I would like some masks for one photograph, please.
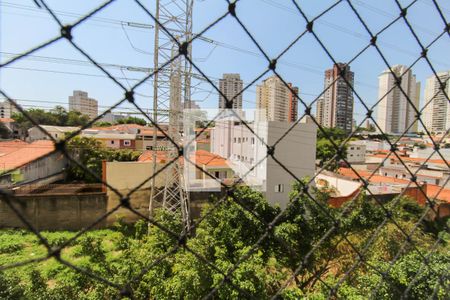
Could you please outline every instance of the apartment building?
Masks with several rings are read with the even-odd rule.
[[[264,193],[270,204],[285,208],[289,200],[289,193],[295,178],[271,157],[267,157],[267,148],[265,144],[272,145],[292,126],[288,122],[272,121],[256,121],[248,124],[256,134],[255,136],[245,125],[231,119],[221,119],[216,122],[215,126],[211,131],[211,152],[226,158],[237,177],[241,177],[246,184]],[[276,146],[274,156],[282,164],[288,168],[298,178],[310,177],[314,175],[315,169],[316,141],[316,134],[317,128],[315,124],[298,123]]]
[[[325,71],[324,88],[325,91],[322,98],[317,101],[317,118],[320,125],[331,128],[339,128],[348,133],[352,132],[353,120],[353,111],[354,101],[352,88],[354,83],[354,74],[350,69],[349,65],[341,63],[336,63],[333,68]]]
[[[420,91],[420,83],[416,81],[416,77],[408,67],[401,65],[396,65],[391,68],[393,73],[388,69],[379,75],[378,99],[381,99],[377,106],[377,113],[376,120],[382,132],[392,134],[400,134],[417,132],[418,128],[418,124],[415,117],[417,112],[414,110],[419,108]],[[396,83],[396,77],[401,79],[400,88]]]
[[[292,89],[293,93],[291,91],[289,94],[289,110],[288,121],[291,122],[296,122],[298,118],[298,101],[297,97],[299,93],[299,88],[294,86],[290,83],[289,84],[290,88]]]
[[[447,82],[450,81],[450,71],[436,73],[437,77],[433,75],[426,80],[424,98],[423,120],[428,130],[435,133],[445,133],[450,127],[450,106],[449,102],[450,90],[450,84]],[[445,87],[443,90],[440,83],[445,83]]]
[[[92,119],[93,119],[98,116],[98,104],[97,100],[88,97],[88,93],[83,91],[75,90],[77,91],[74,91],[72,96],[69,96],[69,111],[77,111],[83,114],[83,115],[87,115]]]
[[[257,100],[256,98],[257,109],[260,110],[260,120],[284,122],[294,122],[297,118],[297,100],[288,87],[275,75],[264,80],[262,84],[256,86]],[[289,83],[289,85],[294,92],[298,94],[298,88]]]
[[[240,75],[236,73],[230,73],[228,74],[223,74],[223,78],[219,80],[219,88],[222,94],[225,95],[228,100],[232,100],[233,98],[233,103],[231,108],[241,110],[242,108],[242,93],[238,94],[243,90],[243,82],[240,78]],[[219,94],[219,108],[222,109],[228,108],[226,106],[226,98]]]
[[[14,105],[9,101],[7,100],[2,101],[4,102],[0,102],[0,118],[2,118],[9,119],[14,113],[18,112],[18,111]]]

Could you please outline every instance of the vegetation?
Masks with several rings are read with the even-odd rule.
[[[99,178],[102,178],[102,161],[136,161],[141,154],[141,152],[128,149],[112,149],[104,147],[100,141],[94,138],[77,136],[70,139],[67,144],[67,149],[72,157],[79,163],[87,168]],[[68,180],[72,181],[74,180],[86,182],[98,182],[98,180],[91,174],[87,172],[76,163],[71,162],[68,169]]]
[[[26,110],[26,113],[35,121],[39,124],[44,125],[67,126],[82,126],[86,125],[89,121],[89,117],[87,115],[83,115],[79,112],[73,111],[68,112],[64,107],[60,106],[56,106],[55,108],[49,111],[46,111],[42,109],[34,109],[34,108]],[[34,124],[23,114],[19,112],[12,115],[12,119],[14,119],[18,125],[20,129],[25,130],[25,131],[34,126]]]
[[[352,299],[365,299],[372,295],[374,299],[399,299],[411,283],[409,297],[413,299],[429,298],[436,286],[436,299],[445,299],[447,280],[441,285],[436,285],[439,277],[450,268],[448,236],[437,224],[420,224],[411,236],[415,247],[407,243],[404,248],[405,236],[390,220],[378,231],[377,226],[384,221],[385,214],[378,204],[362,196],[351,203],[351,209],[342,217],[343,208],[328,207],[328,213],[324,213],[317,205],[301,193],[301,185],[296,185],[291,195],[291,204],[267,236],[255,250],[253,246],[266,232],[266,224],[282,211],[268,204],[260,193],[241,187],[234,192],[234,197],[255,214],[251,214],[229,199],[223,202],[213,201],[203,209],[204,220],[197,226],[195,234],[188,239],[184,248],[178,239],[155,226],[140,222],[131,227],[119,223],[112,230],[100,230],[86,233],[64,248],[60,257],[119,286],[127,287],[135,299],[198,299],[208,294],[213,288],[217,288],[216,298],[223,299],[271,298],[283,287],[287,287],[281,292],[282,299],[326,299],[330,294],[329,286],[334,286],[342,280],[333,298]],[[0,299],[115,299],[119,290],[74,270],[51,259],[6,271],[0,275]],[[34,235],[21,231],[4,231],[0,236],[0,266],[46,255],[46,251]],[[386,204],[397,224],[408,232],[412,232],[424,209],[403,197],[396,203]],[[181,231],[180,218],[160,211],[154,216],[160,224],[177,234]],[[43,233],[51,245],[61,245],[76,233],[67,232]],[[427,253],[439,236],[443,240],[427,259],[428,267],[422,264],[423,258],[416,252]],[[356,264],[358,257],[349,242],[361,251],[368,245],[364,255],[364,263]],[[326,207],[327,195],[311,188],[318,202]],[[325,233],[332,229],[334,223],[329,216],[336,218],[341,225],[324,239]],[[186,249],[190,249],[215,266],[211,267]],[[234,268],[232,276],[221,285],[225,273]],[[165,255],[179,246],[175,253]],[[387,273],[383,279],[378,271]],[[355,265],[349,276],[344,275]],[[400,250],[399,259],[394,259]],[[348,240],[341,239],[344,234]]]
[[[135,117],[126,117],[128,118],[119,119],[117,122],[117,124],[136,124],[144,126],[147,125],[147,121],[141,118]]]
[[[335,157],[337,150],[331,141],[333,141],[339,148],[343,141],[348,137],[344,130],[337,128],[322,128],[323,130],[318,129],[317,134],[316,155],[316,159],[320,160],[320,166],[323,166],[330,162],[325,169],[332,171],[336,170],[339,166],[340,157]],[[341,158],[346,156],[347,147],[343,146],[341,154]]]
[[[11,138],[11,132],[6,126],[4,123],[0,122],[0,139],[7,139]]]

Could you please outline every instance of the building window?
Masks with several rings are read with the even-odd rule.
[[[251,139],[251,144],[255,144],[255,139],[253,136]]]
[[[124,146],[130,146],[131,145],[131,141],[129,140],[124,140]]]
[[[146,150],[152,150],[153,148],[153,146],[146,146]]]
[[[112,144],[114,144],[114,140],[113,140],[109,142]]]
[[[219,174],[220,176],[219,171],[215,171],[215,177],[218,178],[220,177]]]
[[[282,184],[278,184],[276,185],[275,186],[274,192],[275,191],[277,193],[283,193],[284,191],[284,185]]]

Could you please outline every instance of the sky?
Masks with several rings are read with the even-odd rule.
[[[25,108],[40,108],[49,109],[57,105],[67,106],[68,98],[74,90],[83,90],[99,101],[99,110],[103,111],[123,97],[123,90],[90,62],[66,40],[62,39],[0,69],[0,88]],[[73,30],[73,41],[127,88],[146,76],[145,70],[154,66],[154,21],[132,0],[117,0]],[[215,82],[225,73],[240,73],[245,85],[250,83],[267,69],[268,63],[265,57],[234,18],[227,16],[203,34],[204,39],[196,39],[192,45],[193,61],[200,70]],[[305,29],[306,23],[291,0],[242,0],[237,3],[236,12],[238,17],[268,56],[274,58],[284,51]],[[2,64],[19,54],[23,53],[59,35],[59,27],[44,8],[38,8],[33,0],[0,0],[0,60]],[[300,98],[310,104],[324,89],[324,71],[332,67],[333,62],[311,33],[306,33],[278,60],[277,71],[287,82],[291,82],[300,89]],[[371,38],[346,1],[342,1],[314,22],[314,31],[336,61],[347,62],[368,45]],[[405,1],[400,1],[403,7],[413,2],[408,10],[407,17],[419,38],[425,46],[434,41],[428,52],[428,56],[436,71],[450,70],[450,39],[447,33],[436,39],[443,32],[444,24],[430,0]],[[360,123],[366,112],[360,101],[372,106],[378,99],[378,75],[387,67],[374,47],[370,47],[351,63],[351,69],[355,74],[354,88],[361,99],[355,98],[354,118]],[[420,56],[421,49],[403,20],[400,19],[379,35],[377,42],[390,65],[401,64],[409,66]],[[365,1],[361,0],[351,0],[354,6],[372,32],[377,32],[393,21],[401,13],[394,0]],[[64,24],[71,24],[106,1],[82,0],[45,0]],[[199,33],[227,11],[227,2],[219,0],[196,0],[193,9],[193,33]],[[216,108],[218,104],[218,94],[208,81],[194,79],[192,97],[202,108]],[[336,1],[296,0],[309,19],[319,15]],[[153,92],[152,81],[148,80],[136,90],[136,103],[145,109],[152,107]],[[433,74],[425,60],[421,59],[411,69],[422,84],[421,103],[426,78]],[[255,108],[255,85],[271,75],[270,71],[243,93],[244,108]],[[450,2],[439,0],[444,17],[450,20]],[[154,14],[155,0],[141,0],[142,4]],[[127,103],[117,109],[125,112],[131,105]],[[301,114],[304,108],[301,104],[299,108]]]

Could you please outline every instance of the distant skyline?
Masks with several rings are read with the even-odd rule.
[[[83,90],[98,101],[101,112],[122,98],[123,91],[90,63],[66,41],[62,40],[0,70],[0,88],[26,108],[35,107],[49,108],[66,103],[73,90]],[[118,0],[73,31],[74,41],[127,87],[146,75],[139,71],[153,67],[153,21],[132,1],[122,1]],[[223,73],[239,73],[245,86],[267,69],[268,63],[253,43],[232,17],[228,16],[203,35],[214,41],[209,43],[199,40],[193,42],[193,53],[194,61],[202,71],[217,82]],[[305,22],[290,1],[281,3],[270,0],[238,1],[236,13],[270,58],[276,57],[305,30]],[[38,9],[32,0],[0,1],[0,59],[2,63],[58,35],[59,28],[44,9]],[[284,79],[300,88],[300,97],[310,104],[322,91],[324,72],[334,64],[311,34],[306,33],[280,60],[276,69]],[[346,63],[369,43],[370,37],[344,0],[314,23],[314,31],[337,61]],[[420,55],[420,48],[401,18],[378,37],[377,41],[390,65],[402,64],[409,67]],[[378,77],[387,67],[372,46],[349,66],[355,74],[355,89],[366,104],[373,105],[378,99]],[[443,31],[444,24],[437,14],[431,0],[422,0],[409,7],[407,16],[422,42],[427,45]],[[365,2],[353,0],[353,4],[372,31],[376,32],[391,22],[400,12],[394,1]],[[226,1],[204,0],[194,2],[193,32],[199,32],[228,10]],[[67,1],[47,0],[48,4],[65,23],[70,23],[102,3],[102,1]],[[437,72],[450,70],[450,39],[444,34],[428,51],[429,58]],[[207,82],[201,82],[191,97],[203,108],[217,108],[218,95]],[[333,1],[297,1],[310,18],[315,16],[334,3]],[[149,80],[135,92],[137,104],[145,108],[152,107],[152,86]],[[432,71],[423,59],[412,68],[418,82],[423,82],[419,106],[423,105],[423,89],[426,78],[432,75]],[[243,108],[254,108],[256,100],[256,85],[273,74],[269,72],[243,94]],[[358,122],[362,121],[366,112],[355,95],[354,115]],[[450,5],[440,1],[445,18],[450,19]],[[143,1],[150,10],[154,12],[153,1]],[[300,103],[299,108],[301,118],[304,109]]]

